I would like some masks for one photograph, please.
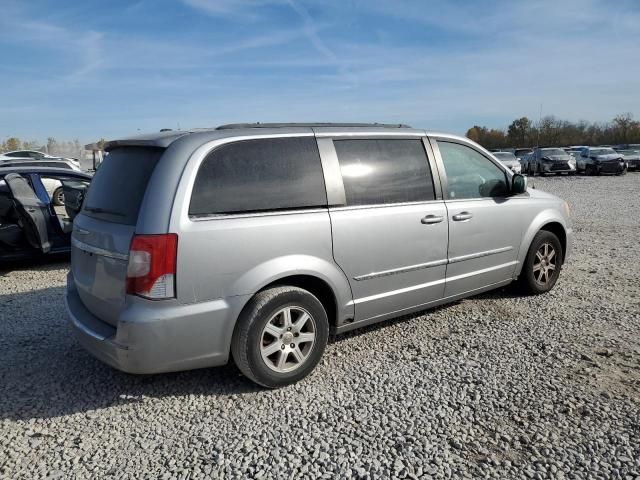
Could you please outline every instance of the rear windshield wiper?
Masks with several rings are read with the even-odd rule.
[[[89,212],[101,214],[106,214],[118,216],[125,216],[125,214],[123,213],[111,210],[98,207],[91,207],[87,206],[83,209],[89,211]]]

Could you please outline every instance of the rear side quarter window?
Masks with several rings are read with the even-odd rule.
[[[285,137],[263,139],[245,140],[222,145],[210,153],[203,161],[197,173],[189,208],[189,216],[203,216],[326,207],[327,201],[323,174],[317,144],[314,137]]]

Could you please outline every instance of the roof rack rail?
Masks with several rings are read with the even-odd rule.
[[[271,128],[294,127],[373,127],[396,128],[413,128],[408,125],[404,124],[365,123],[263,123],[258,122],[254,123],[243,123],[227,124],[216,127],[216,130],[241,129],[248,128]]]

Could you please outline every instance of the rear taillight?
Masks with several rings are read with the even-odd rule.
[[[175,297],[177,245],[178,238],[177,234],[161,234],[159,235],[134,235],[130,248],[127,272],[127,293],[151,299],[166,299]]]

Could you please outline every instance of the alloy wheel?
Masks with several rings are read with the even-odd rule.
[[[263,361],[270,369],[279,373],[290,372],[297,369],[307,361],[313,348],[316,337],[316,324],[312,316],[303,308],[295,306],[287,306],[277,311],[266,324],[261,335],[260,350]]]
[[[552,244],[548,243],[543,243],[536,253],[536,257],[534,261],[533,270],[533,275],[536,282],[545,287],[551,281],[556,270],[556,264],[557,258],[556,251]]]

